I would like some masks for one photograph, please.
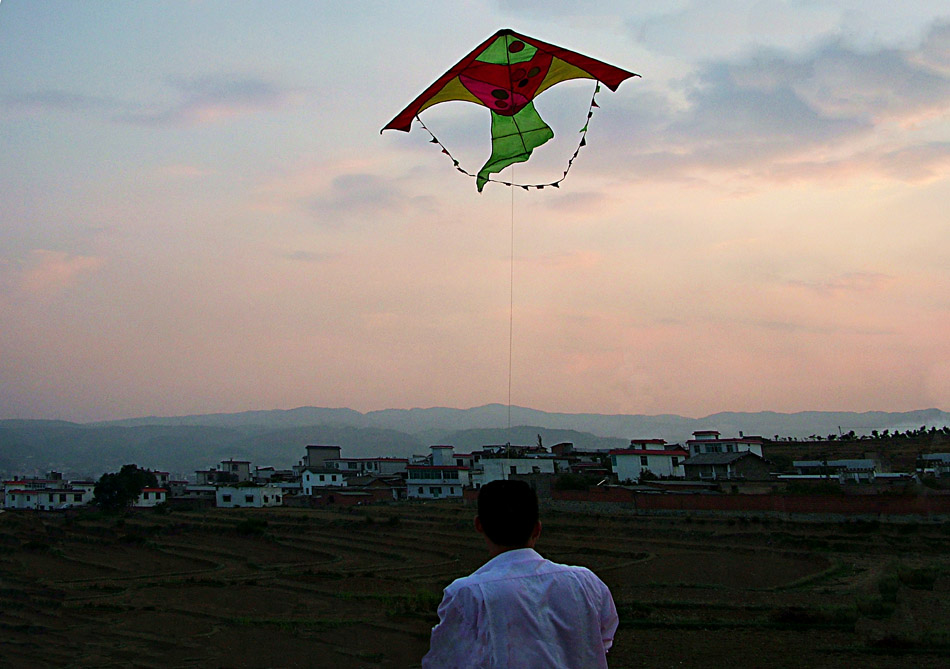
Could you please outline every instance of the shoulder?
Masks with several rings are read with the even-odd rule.
[[[564,575],[564,577],[571,578],[582,584],[588,590],[600,592],[610,592],[605,583],[592,571],[588,568],[583,566],[561,564],[548,561],[546,568],[552,572],[558,572]]]
[[[444,588],[444,595],[446,599],[469,599],[474,597],[474,593],[478,592],[478,585],[480,581],[474,574],[456,579]]]

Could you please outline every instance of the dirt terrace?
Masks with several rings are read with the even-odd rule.
[[[339,510],[278,509],[139,512],[117,517],[87,511],[69,514],[0,513],[0,655],[4,667],[412,667],[420,664],[443,586],[478,567],[485,559],[485,547],[471,528],[472,509],[456,502],[429,502]],[[610,660],[611,667],[765,667],[944,667],[950,655],[950,530],[944,525],[863,523],[810,524],[739,518],[649,518],[548,511],[539,551],[554,560],[590,566],[611,586],[622,622]]]

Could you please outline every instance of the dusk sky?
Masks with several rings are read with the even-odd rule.
[[[946,0],[586,2],[551,0],[445,2],[172,0],[1,0],[0,5],[0,418],[104,419],[315,406],[375,409],[443,406],[460,408],[508,402],[509,300],[513,291],[511,403],[547,411],[703,415],[719,411],[885,410],[950,409],[950,8]],[[490,183],[480,195],[418,127],[409,133],[379,130],[435,79],[496,30],[507,27],[642,74],[600,94],[586,143],[562,188],[525,191]],[[594,84],[582,79],[553,87],[536,101],[557,137],[514,168],[517,181],[557,180],[577,143]],[[477,171],[490,152],[490,117],[486,108],[459,101],[435,106],[420,115],[469,171]]]

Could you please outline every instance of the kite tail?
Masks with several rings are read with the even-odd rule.
[[[492,111],[492,152],[488,161],[478,173],[476,183],[479,193],[489,179],[489,175],[500,172],[511,164],[527,161],[531,155],[532,151],[554,137],[554,132],[541,118],[531,102],[513,116],[502,116]]]

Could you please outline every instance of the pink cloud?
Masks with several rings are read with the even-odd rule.
[[[885,289],[892,281],[893,277],[884,274],[872,272],[851,272],[830,277],[817,281],[793,280],[787,281],[787,285],[806,289],[825,295],[832,295],[842,293],[869,292],[875,292]]]
[[[28,266],[21,276],[20,285],[25,291],[35,294],[53,294],[74,285],[84,277],[99,270],[104,264],[104,258],[94,256],[72,255],[67,253],[40,249],[31,251]]]

